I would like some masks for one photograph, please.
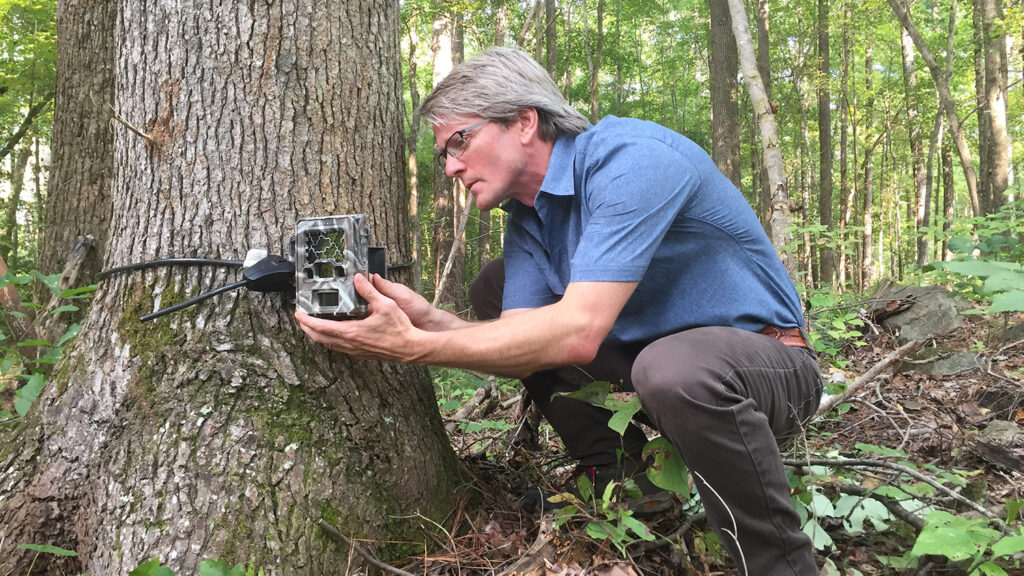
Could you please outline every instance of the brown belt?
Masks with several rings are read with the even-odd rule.
[[[795,327],[785,328],[781,328],[773,326],[765,326],[760,333],[774,338],[786,346],[795,347],[810,348],[805,340],[799,328]]]

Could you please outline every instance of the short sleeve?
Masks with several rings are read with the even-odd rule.
[[[581,180],[585,190],[583,210],[586,215],[580,241],[572,259],[571,281],[604,281],[637,282],[642,279],[659,245],[683,208],[699,186],[698,171],[684,155],[655,138],[636,138],[609,144],[598,143],[588,152]]]

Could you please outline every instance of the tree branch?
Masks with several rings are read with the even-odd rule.
[[[815,418],[819,418],[832,410],[835,406],[851,397],[883,372],[888,370],[892,365],[921,348],[925,342],[921,340],[914,340],[904,345],[876,364],[848,387],[844,393],[824,398],[815,414]]]
[[[392,566],[380,561],[356,542],[346,536],[331,524],[322,519],[317,523],[323,530],[336,539],[344,543],[348,544],[369,562],[376,567],[399,576],[415,576],[413,574]]]
[[[3,161],[16,147],[24,137],[34,122],[35,118],[41,114],[47,105],[51,103],[53,99],[53,93],[50,93],[41,101],[31,107],[18,129],[7,142],[0,151],[0,161]]]
[[[859,459],[839,458],[835,459],[821,458],[812,458],[808,459],[784,459],[784,465],[800,467],[805,466],[825,466],[835,468],[866,468],[881,469],[896,472],[926,483],[960,503],[981,514],[999,527],[1004,534],[1011,535],[1017,534],[1011,528],[996,515],[984,507],[972,501],[935,480],[913,469],[903,465],[876,459]]]

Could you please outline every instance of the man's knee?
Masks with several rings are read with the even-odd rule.
[[[469,290],[469,296],[476,317],[480,320],[491,320],[499,317],[501,313],[505,272],[502,258],[498,258],[486,264],[471,284]]]

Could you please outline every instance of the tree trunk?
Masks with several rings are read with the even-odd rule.
[[[16,268],[18,259],[19,231],[17,215],[21,206],[21,197],[24,186],[25,173],[33,150],[29,144],[16,151],[12,159],[12,166],[10,174],[11,194],[6,206],[3,224],[3,233],[0,239],[0,257],[10,268]]]
[[[419,214],[419,176],[417,159],[418,143],[421,119],[419,106],[420,98],[418,83],[416,51],[418,42],[414,26],[409,26],[409,50],[408,59],[409,75],[408,79],[411,109],[411,116],[407,140],[407,162],[409,189],[409,197],[408,204],[413,261],[411,286],[418,292],[422,292],[422,260],[421,256],[422,238],[422,232]]]
[[[992,145],[991,123],[988,117],[989,108],[986,96],[986,52],[984,22],[985,9],[983,0],[973,0],[972,5],[972,35],[973,61],[975,76],[975,99],[978,121],[978,164],[979,168],[978,179],[978,194],[982,209],[986,209],[990,186],[989,171],[991,164],[989,156]]]
[[[873,203],[874,177],[873,154],[875,146],[880,139],[876,137],[874,141],[865,146],[863,160],[862,159],[864,180],[862,185],[863,195],[862,211],[863,215],[862,250],[862,260],[860,266],[860,289],[865,290],[870,286],[873,280],[872,240],[873,228]],[[865,47],[865,89],[867,96],[864,115],[867,125],[866,134],[873,134],[874,95],[873,80],[873,48],[870,44]]]
[[[546,54],[545,67],[552,79],[557,82],[558,59],[557,42],[557,27],[556,23],[557,15],[555,0],[545,0],[545,38]]]
[[[848,278],[847,271],[849,260],[847,249],[849,242],[847,236],[847,230],[849,223],[849,210],[852,203],[849,198],[851,188],[849,176],[849,140],[850,124],[849,113],[850,109],[849,86],[851,53],[850,48],[850,29],[851,11],[849,0],[844,0],[842,6],[843,10],[842,31],[842,53],[841,57],[840,86],[840,194],[839,227],[838,244],[839,250],[839,262],[837,268],[839,284],[843,288]]]
[[[922,218],[925,225],[932,229],[932,210],[933,198],[939,196],[934,191],[935,160],[939,143],[943,136],[943,122],[941,114],[936,114],[929,141],[929,146],[926,165],[926,188],[925,197],[927,201],[924,207]],[[924,266],[932,259],[934,242],[929,242],[925,236],[923,262],[921,264],[922,254],[918,254],[919,261],[918,266]],[[918,250],[921,251],[921,236],[918,240]],[[933,238],[937,236],[934,232],[930,232]]]
[[[452,282],[450,278],[445,281],[446,291],[437,294],[437,288],[441,283],[441,275],[455,241],[455,232],[458,226],[458,203],[455,199],[458,192],[455,181],[447,177],[441,169],[435,165],[433,212],[433,271],[434,301],[457,311],[462,309],[461,300],[458,296],[462,287],[462,281]],[[456,62],[457,27],[456,18],[442,14],[435,17],[433,35],[433,86],[450,72]]]
[[[948,240],[955,215],[955,193],[952,162],[952,151],[949,139],[945,139],[940,146],[941,151],[943,202],[943,223],[942,260],[951,260],[953,255],[948,249]]]
[[[927,237],[923,230],[928,224],[924,218],[928,201],[926,172],[924,160],[922,134],[919,113],[917,106],[917,79],[914,67],[914,57],[913,42],[905,29],[901,35],[902,63],[907,124],[909,139],[914,187],[914,229],[916,233],[916,256],[915,261],[919,267],[925,265],[927,258]]]
[[[928,67],[939,95],[940,107],[947,120],[953,140],[955,144],[968,188],[968,193],[974,216],[984,215],[979,199],[977,178],[973,161],[966,136],[963,131],[950,90],[949,81],[944,76],[935,58],[910,18],[909,9],[899,0],[887,0],[890,6],[897,17],[910,36],[916,48]]]
[[[734,183],[737,187],[741,187],[740,126],[738,104],[738,94],[737,71],[739,67],[736,44],[733,34],[730,14],[727,0],[709,0],[710,16],[710,50],[712,153],[713,158],[720,171]]]
[[[93,236],[95,250],[84,263],[80,278],[86,284],[94,282],[105,254],[112,207],[111,186],[113,175],[113,135],[109,105],[114,103],[114,73],[117,3],[112,0],[70,0],[57,3],[58,49],[56,71],[61,80],[56,87],[52,135],[51,170],[45,215],[60,226],[45,226],[39,257],[39,269],[46,273],[58,273],[63,270],[68,255],[79,236]]]
[[[757,39],[756,49],[757,69],[760,74],[766,97],[773,112],[777,106],[772,100],[771,73],[769,21],[769,9],[768,0],[757,0],[756,5],[755,19]],[[759,196],[759,204],[765,207],[762,217],[762,222],[767,232],[771,237],[771,223],[769,218],[772,213],[770,209],[771,203],[770,178],[762,178],[760,186],[754,189]],[[760,158],[762,165],[765,158]]]
[[[32,218],[32,231],[38,248],[42,247],[45,217],[46,195],[43,186],[43,168],[41,154],[41,139],[37,137],[33,139],[34,143],[34,161],[32,166],[35,198],[33,207]],[[45,173],[49,174],[48,167]]]
[[[589,33],[585,33],[585,37],[588,68],[588,92],[590,104],[590,123],[595,124],[601,119],[599,103],[599,81],[604,41],[604,12],[605,0],[598,0],[596,19],[596,46],[592,46],[592,42]],[[588,21],[588,16],[584,14],[584,22]]]
[[[0,465],[6,474],[0,490],[0,524],[8,533],[0,573],[25,573],[32,554],[13,550],[17,543],[48,543],[78,551],[78,557],[34,568],[39,573],[124,574],[156,555],[178,574],[194,574],[204,557],[251,563],[278,574],[347,574],[350,547],[333,541],[316,526],[321,518],[363,539],[385,559],[416,551],[388,541],[421,541],[420,520],[401,519],[417,513],[440,519],[451,507],[458,465],[442,428],[427,371],[402,365],[355,361],[312,344],[297,328],[280,296],[232,292],[143,326],[138,316],[234,280],[234,273],[207,268],[172,268],[115,275],[101,282],[82,332],[50,385],[14,433],[0,439]],[[143,1],[123,4],[111,63],[118,88],[114,108],[148,135],[145,139],[118,124],[107,177],[113,191],[107,266],[173,256],[242,257],[250,246],[284,252],[299,216],[365,212],[393,262],[410,259],[405,209],[398,6],[391,3],[290,0],[276,3],[230,3],[186,12]],[[55,159],[74,163],[54,170],[82,182],[76,169],[96,174],[70,154],[77,139],[55,140]],[[62,95],[76,87],[65,85],[81,76],[58,76]],[[74,37],[61,39],[71,54],[83,54]],[[62,212],[53,211],[48,227],[62,227]],[[79,210],[102,212],[106,207],[79,203]]]
[[[989,129],[990,143],[988,160],[989,164],[983,171],[987,176],[987,181],[984,211],[988,214],[998,211],[1005,201],[1004,195],[1008,187],[1012,168],[1012,146],[1007,126],[1007,66],[1006,31],[1003,25],[1003,9],[1001,0],[978,0],[984,7],[983,24],[984,37],[985,99]]]
[[[792,278],[796,280],[796,264],[790,251],[781,251],[792,243],[791,222],[788,191],[786,185],[783,157],[779,145],[778,127],[759,73],[747,17],[742,0],[728,0],[730,14],[744,81],[747,88],[760,132],[764,162],[767,171],[772,201],[769,219],[772,231],[771,240]]]
[[[831,133],[830,67],[829,30],[829,0],[818,0],[818,17],[817,26],[818,48],[818,74],[816,81],[818,100],[819,164],[819,223],[827,231],[832,231],[833,147]],[[820,283],[827,285],[832,284],[834,275],[834,252],[832,247],[826,243],[820,246],[819,253]]]
[[[485,210],[478,213],[478,223],[477,252],[478,258],[476,270],[478,272],[483,269],[484,265],[491,260],[491,247],[490,240],[492,228],[491,223],[491,210]],[[507,8],[504,3],[499,6],[496,17],[495,27],[494,46],[504,46],[506,12]]]

